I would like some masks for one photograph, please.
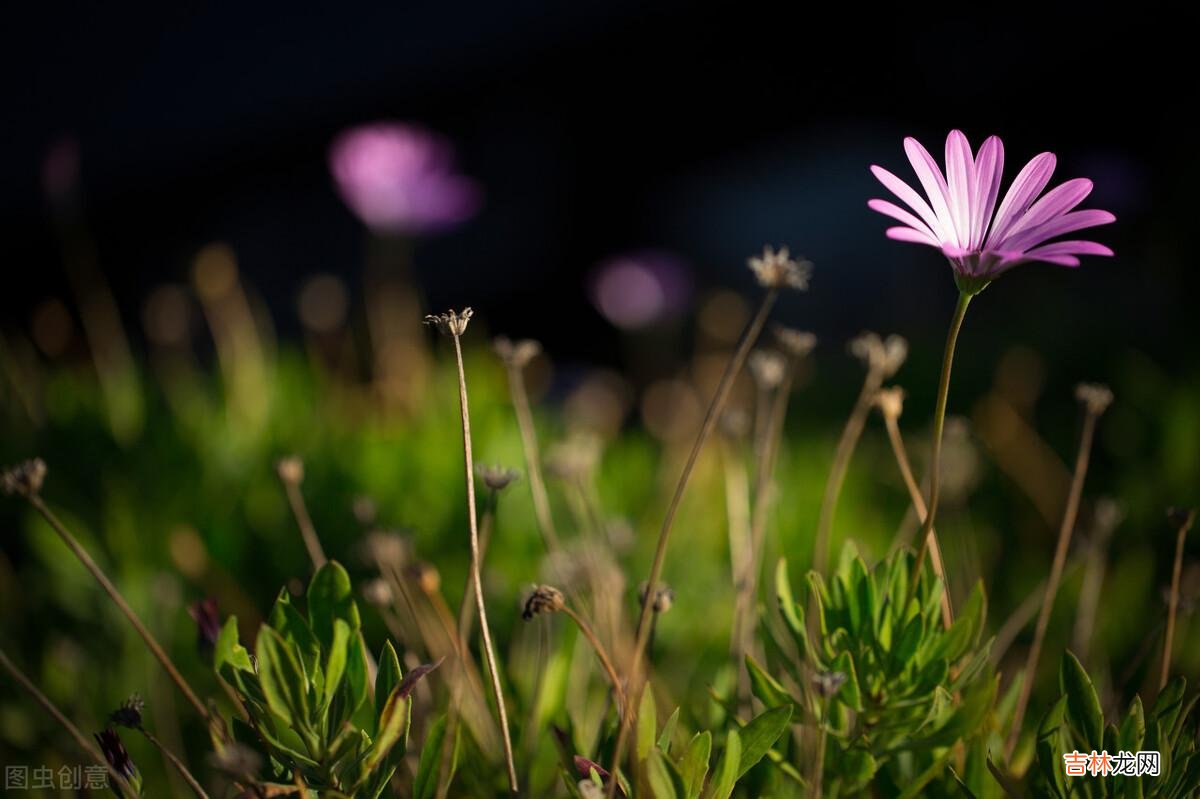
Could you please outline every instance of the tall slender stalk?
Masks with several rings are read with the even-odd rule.
[[[897,387],[879,392],[876,401],[883,417],[894,456],[919,519],[923,524],[927,511],[926,506],[912,469],[898,424],[898,420],[902,406],[902,390]],[[944,628],[949,629],[953,622],[953,610],[945,567],[935,529],[931,528],[928,541],[931,563],[935,573],[946,588],[941,593],[941,603]]]
[[[1112,399],[1111,392],[1104,388],[1093,386],[1079,386],[1077,395],[1085,406],[1085,414],[1076,461],[1053,560],[1037,621],[1033,640],[1026,659],[1021,689],[1014,712],[1005,755],[1011,758],[1020,735],[1022,722],[1031,694],[1038,664],[1056,594],[1063,574],[1072,534],[1075,526],[1088,466],[1097,421]]]
[[[483,596],[476,500],[474,484],[475,471],[471,439],[469,406],[464,365],[460,337],[473,313],[468,307],[458,314],[452,312],[435,317],[427,317],[426,321],[436,324],[441,331],[452,339],[458,379],[460,413],[461,417],[471,554],[471,577],[479,620],[484,652],[491,678],[493,692],[497,707],[511,792],[516,794],[519,790],[505,703],[498,664],[494,649]]]
[[[910,582],[908,602],[915,593],[925,556],[929,547],[939,501],[940,483],[940,464],[942,440],[955,347],[967,309],[973,295],[966,292],[960,292],[946,341],[935,408],[929,476],[929,490],[928,511],[925,515],[920,534],[918,550]]]
[[[820,507],[813,552],[813,569],[824,574],[828,558],[828,544],[832,529],[835,511],[851,458],[863,430],[870,411],[872,400],[883,379],[874,369],[868,369],[863,385],[840,436],[827,480]]]
[[[143,728],[139,728],[139,732],[167,759],[199,799],[209,799],[208,795],[183,762],[154,736]]]
[[[104,766],[117,785],[124,789],[128,787],[123,775],[116,771],[98,749],[81,732],[51,701],[7,656],[0,648],[0,664],[10,675],[45,711],[63,727],[85,753],[98,764]]]
[[[506,339],[499,339],[496,343],[496,349],[506,365],[510,395],[519,428],[536,518],[547,551],[552,554],[558,550],[558,538],[546,489],[537,437],[528,396],[524,383],[523,368],[541,347],[533,342],[525,341],[514,344]]]
[[[667,509],[658,538],[650,572],[646,585],[646,596],[653,596],[660,581],[671,530],[686,488],[704,445],[711,434],[729,396],[734,380],[744,364],[752,346],[760,334],[779,294],[779,286],[770,286],[764,296],[758,311],[746,329],[717,386]],[[641,684],[639,672],[649,633],[653,602],[645,602],[642,608],[637,626],[635,643],[627,672],[631,687],[629,700],[635,703],[640,700]],[[623,716],[614,750],[611,773],[615,775],[624,753],[633,715],[632,711]],[[609,797],[614,795],[616,778],[610,782]]]
[[[286,496],[314,570],[318,570],[327,563],[327,559],[304,501],[300,488],[304,475],[303,461],[294,456],[281,459],[276,466],[277,473],[285,489]]]
[[[39,460],[35,460],[4,473],[5,492],[22,495],[47,522],[120,610],[141,637],[147,647],[198,714],[224,738],[224,725],[212,714],[186,681],[153,635],[110,580],[79,542],[45,504],[39,493],[46,466]]]
[[[1169,677],[1180,585],[1185,538],[1195,519],[1196,511],[1194,509],[1175,511],[1172,516],[1177,525],[1175,556],[1173,566],[1168,615],[1161,666],[1159,690],[1165,688]]]

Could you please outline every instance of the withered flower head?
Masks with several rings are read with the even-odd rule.
[[[139,730],[142,726],[142,713],[145,707],[145,702],[135,693],[110,715],[110,724]]]
[[[866,331],[850,341],[849,346],[850,352],[867,366],[868,370],[877,372],[884,381],[894,375],[906,360],[908,348],[907,341],[901,336],[891,335],[884,339],[874,332]]]
[[[117,731],[110,727],[99,733],[93,734],[106,760],[113,769],[128,780],[134,780],[139,772],[132,762],[125,748]]]
[[[1186,530],[1190,529],[1195,520],[1196,512],[1195,508],[1175,507],[1170,507],[1167,512],[1167,518],[1172,527],[1177,530],[1182,529]]]
[[[777,289],[788,288],[802,291],[807,290],[813,266],[810,261],[792,259],[786,246],[777,251],[767,245],[763,251],[762,255],[749,258],[747,262],[762,287]]]
[[[367,560],[382,568],[390,568],[401,569],[412,559],[412,543],[406,536],[394,531],[377,529],[369,532],[362,541],[362,550]]]
[[[6,495],[17,495],[25,497],[31,497],[38,494],[43,484],[47,469],[43,459],[35,458],[18,464],[4,471],[0,476],[0,486]]]
[[[788,355],[794,358],[799,359],[807,356],[816,348],[817,338],[812,332],[803,331],[776,324],[773,329],[776,341],[782,350]]]
[[[769,391],[778,387],[782,382],[785,376],[786,362],[784,356],[775,350],[757,349],[750,354],[748,364],[751,374],[760,390]]]
[[[543,350],[540,343],[531,339],[524,339],[513,341],[505,336],[498,336],[493,341],[493,349],[505,364],[516,369],[521,369],[528,365]]]
[[[812,678],[814,686],[820,695],[827,698],[835,694],[847,679],[847,675],[841,672],[828,672],[822,671],[815,674]]]
[[[1113,401],[1113,393],[1108,387],[1102,384],[1081,383],[1076,386],[1075,393],[1076,399],[1085,406],[1088,413],[1097,416],[1101,415]]]
[[[433,326],[445,336],[458,337],[464,334],[474,311],[468,307],[459,312],[451,310],[441,314],[433,315],[427,315],[424,320],[425,324]]]
[[[297,455],[281,457],[276,463],[276,471],[281,481],[287,484],[294,485],[298,485],[303,482],[305,473],[303,461]]]
[[[479,464],[476,469],[477,474],[484,484],[491,491],[498,493],[520,478],[520,472],[513,468],[490,464]]]
[[[675,597],[675,591],[665,584],[660,582],[657,586],[654,595],[652,611],[657,614],[662,614],[668,612],[673,605]],[[647,598],[648,588],[647,582],[643,581],[639,587],[639,602],[644,606]]]
[[[905,392],[900,386],[892,386],[878,390],[875,397],[875,404],[886,419],[897,419],[902,415]]]
[[[394,599],[393,592],[390,585],[386,580],[380,578],[376,578],[366,582],[362,590],[364,598],[368,603],[376,607],[386,607],[391,605]]]
[[[553,614],[562,610],[565,606],[565,598],[561,591],[549,585],[536,585],[525,603],[521,618],[527,621],[538,615],[545,613]]]
[[[212,597],[206,597],[191,604],[188,609],[189,614],[196,623],[197,627],[197,647],[203,659],[207,662],[211,662],[217,640],[221,631],[221,622],[216,599]]]

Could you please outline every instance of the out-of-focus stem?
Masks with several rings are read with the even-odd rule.
[[[0,648],[0,664],[10,675],[42,708],[64,728],[82,750],[97,763],[105,767],[119,787],[127,789],[127,783],[123,776],[110,765],[102,754],[80,731],[51,701],[7,656]]]
[[[1086,412],[1073,477],[1059,534],[1055,553],[1038,617],[1033,640],[1026,659],[1021,689],[1015,709],[1006,749],[1006,755],[1010,758],[1020,735],[1023,718],[1031,695],[1037,667],[1055,598],[1065,565],[1071,537],[1075,524],[1090,456],[1098,414],[1089,408]]]
[[[541,464],[541,458],[529,400],[525,387],[523,374],[521,368],[510,363],[507,368],[510,393],[521,437],[535,513],[547,552],[552,554],[558,551],[558,538],[552,515]]]
[[[484,650],[491,677],[493,691],[497,706],[511,791],[516,794],[519,789],[508,724],[507,714],[498,665],[493,646],[484,601],[481,574],[481,562],[474,483],[475,471],[472,450],[468,398],[460,337],[455,332],[451,337],[453,341],[458,376],[460,407],[462,426],[471,553],[471,573]]]
[[[314,570],[319,570],[328,561],[318,537],[302,496],[299,486],[293,481],[283,479],[283,483],[289,504],[313,566]]]
[[[1159,690],[1161,691],[1166,686],[1169,676],[1179,595],[1183,556],[1186,534],[1194,522],[1195,516],[1195,510],[1190,510],[1181,514],[1177,531],[1175,555],[1173,567],[1171,589],[1169,597],[1169,605],[1161,668]]]
[[[180,673],[156,639],[114,585],[82,546],[45,504],[38,493],[27,497],[33,507],[40,513],[84,566],[88,570],[142,638],[147,647],[198,714],[224,737],[224,725],[214,718]]]
[[[893,452],[920,522],[924,522],[927,510],[925,503],[911,467],[899,428],[897,419],[892,415],[885,413],[884,419]],[[944,627],[948,630],[953,622],[953,612],[946,573],[940,547],[935,531],[931,526],[928,543],[931,563],[935,573],[942,582],[944,589],[941,594],[942,615]]]
[[[574,622],[596,653],[612,685],[612,689],[617,701],[619,715],[623,718],[627,711],[626,697],[623,685],[605,648],[594,632],[582,617],[569,606],[564,605],[561,611]]]
[[[869,368],[861,390],[841,434],[827,480],[820,508],[813,552],[813,569],[823,574],[827,564],[829,539],[831,534],[836,508],[851,458],[859,440],[870,412],[871,403],[882,382],[882,377],[878,370]]]
[[[711,434],[729,396],[734,380],[744,364],[752,346],[760,334],[779,293],[779,288],[769,288],[763,298],[759,310],[746,329],[719,382],[667,509],[659,535],[649,577],[646,584],[646,597],[654,597],[661,576],[671,530],[688,483],[704,445]],[[641,683],[639,672],[650,630],[650,620],[653,610],[653,601],[644,602],[637,626],[635,643],[627,675],[631,688],[629,699],[635,703],[640,699]],[[611,772],[615,776],[623,756],[634,712],[629,712],[623,716],[614,751]],[[609,784],[609,797],[615,796],[616,781],[615,777]]]

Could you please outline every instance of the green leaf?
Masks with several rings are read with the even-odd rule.
[[[679,765],[685,788],[685,795],[690,799],[696,799],[700,796],[708,770],[712,744],[711,732],[705,731],[694,735]]]
[[[347,647],[358,647],[359,643],[356,636],[352,638],[352,634],[348,626],[342,620],[336,619],[334,629],[334,640],[327,653],[327,658],[324,668],[324,678],[322,710],[327,709],[335,696],[345,673],[348,654]]]
[[[222,674],[222,667],[228,665],[231,670],[243,671],[253,674],[254,668],[247,651],[239,642],[238,626],[236,617],[230,616],[223,625],[214,647],[214,656],[213,663],[214,669],[218,674]]]
[[[984,624],[986,604],[982,581],[978,581],[974,587],[958,617],[947,631],[938,640],[931,655],[932,658],[943,657],[950,663],[954,663],[966,653],[976,643]]]
[[[271,626],[263,625],[259,630],[255,650],[258,661],[258,675],[270,710],[280,719],[300,732],[311,730],[308,697],[308,684],[294,646],[286,641]]]
[[[840,769],[843,781],[842,787],[845,792],[849,793],[861,790],[872,780],[878,768],[877,762],[870,752],[862,748],[854,747],[840,754]]]
[[[1060,667],[1060,686],[1067,698],[1067,717],[1073,727],[1082,737],[1087,747],[1098,751],[1103,748],[1103,718],[1099,700],[1092,681],[1076,657],[1069,651],[1064,654]]]
[[[656,799],[679,799],[679,795],[676,789],[676,785],[667,760],[661,752],[652,747],[648,753],[647,764],[647,777],[652,795]]]
[[[752,656],[746,655],[745,661],[751,681],[752,692],[769,708],[774,708],[786,705],[794,707],[794,712],[799,713],[800,709],[792,697],[783,686],[762,668]]]
[[[651,687],[647,684],[644,688],[640,702],[637,720],[636,737],[636,751],[638,762],[645,760],[654,746],[657,730],[656,708]]]
[[[731,728],[726,735],[725,747],[715,772],[714,777],[704,795],[708,799],[728,799],[732,793],[737,780],[737,772],[741,758],[741,747],[739,733]]]
[[[385,758],[407,729],[410,717],[410,704],[407,696],[412,691],[404,692],[400,683],[390,693],[379,716],[378,731],[371,750],[364,762],[365,769],[372,772]]]
[[[1134,753],[1140,750],[1145,737],[1146,729],[1146,724],[1143,707],[1140,697],[1136,694],[1131,702],[1125,718],[1121,725],[1119,736],[1119,744],[1121,749]]]
[[[447,719],[444,714],[436,719],[429,728],[420,756],[418,768],[414,781],[412,796],[416,799],[431,799],[435,796],[437,788],[437,779],[441,764],[443,743],[445,736]]]
[[[677,707],[667,719],[659,736],[657,744],[659,749],[669,755],[672,740],[678,723],[680,712],[680,708]]]
[[[1066,796],[1065,776],[1063,772],[1062,759],[1063,752],[1070,751],[1066,747],[1067,743],[1062,732],[1062,727],[1065,722],[1068,698],[1064,695],[1048,710],[1039,723],[1036,742],[1036,756],[1042,772],[1048,783],[1056,788],[1058,796]]]
[[[792,716],[792,706],[784,706],[771,709],[753,719],[740,730],[739,734],[742,744],[737,779],[741,778],[762,759],[786,730]]]
[[[343,567],[335,561],[328,561],[312,578],[307,593],[309,621],[314,634],[323,647],[329,648],[333,642],[335,618],[345,622],[352,632],[357,633],[361,626],[360,616],[354,600],[349,576]]]
[[[1186,680],[1179,675],[1170,680],[1160,692],[1155,702],[1152,712],[1151,717],[1159,721],[1165,734],[1170,732],[1174,727],[1181,710],[1186,689]]]
[[[831,665],[830,671],[845,675],[845,680],[833,696],[848,707],[856,711],[863,711],[860,688],[854,663],[849,651],[842,651]]]
[[[393,689],[398,685],[403,676],[396,652],[391,642],[387,640],[379,657],[378,668],[375,685],[375,696],[376,716],[381,715]]]

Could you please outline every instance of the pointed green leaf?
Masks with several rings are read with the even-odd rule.
[[[680,708],[677,707],[667,719],[659,736],[657,744],[658,748],[665,753],[669,755],[672,740],[678,723],[680,712]]]
[[[1092,681],[1076,657],[1069,651],[1064,654],[1060,667],[1060,686],[1067,698],[1067,717],[1074,729],[1081,735],[1086,746],[1099,752],[1103,747],[1103,718],[1100,703]]]
[[[213,664],[214,669],[218,674],[222,674],[222,667],[227,666],[233,670],[239,670],[253,674],[254,668],[247,651],[239,642],[238,626],[236,617],[230,616],[222,627],[214,647]]]
[[[700,796],[708,770],[712,743],[711,732],[705,731],[695,735],[690,742],[680,763],[680,769],[684,782],[687,799],[696,799]]]
[[[737,777],[739,779],[758,763],[780,738],[787,729],[792,716],[792,707],[789,705],[768,710],[750,721],[739,732],[742,745]]]
[[[357,633],[361,626],[358,610],[354,600],[349,575],[337,561],[329,561],[312,577],[307,594],[309,621],[314,634],[323,647],[329,648],[333,641],[335,618],[345,622],[352,632]]]
[[[262,688],[271,711],[284,722],[300,731],[310,728],[310,711],[308,701],[308,685],[294,647],[283,639],[273,628],[263,624],[257,637],[255,650],[258,663],[258,674]]]
[[[636,737],[636,752],[638,761],[644,761],[654,746],[657,730],[656,708],[651,687],[647,684],[642,693],[637,720]]]
[[[334,637],[333,642],[327,653],[327,659],[324,666],[323,709],[327,709],[332,701],[342,683],[346,668],[349,647],[357,648],[359,644],[357,637],[353,635],[346,623],[337,618],[334,623]]]
[[[430,727],[420,754],[419,764],[413,786],[413,799],[432,799],[436,793],[447,720],[444,714],[437,718]]]
[[[392,691],[403,677],[397,654],[391,642],[387,640],[379,657],[378,668],[375,685],[375,694],[376,716],[380,715]]]
[[[854,663],[849,652],[843,650],[831,664],[830,671],[844,675],[845,679],[834,696],[848,707],[856,711],[861,711],[863,708],[860,688]]]
[[[651,748],[647,758],[647,778],[653,799],[679,799],[679,795],[676,789],[676,785],[667,760],[661,751]]]
[[[739,733],[731,728],[726,734],[725,747],[708,788],[704,795],[708,799],[728,799],[732,793],[737,780],[737,773],[741,758],[741,747]]]

